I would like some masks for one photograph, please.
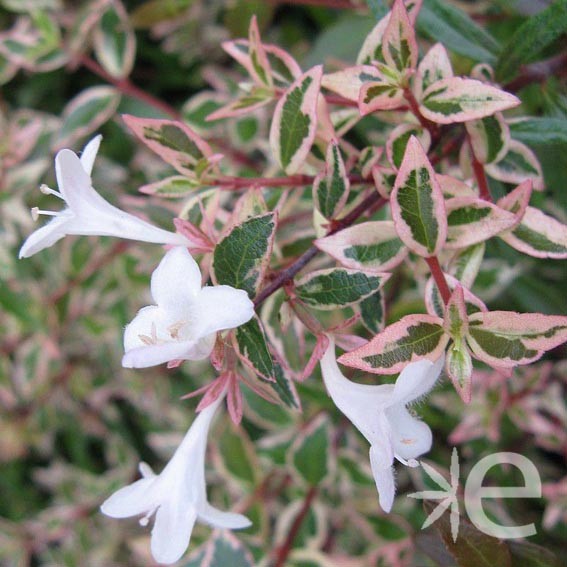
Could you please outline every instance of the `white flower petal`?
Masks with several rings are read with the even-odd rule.
[[[126,327],[124,333],[124,349],[126,351],[146,345],[140,336],[152,338],[153,332],[160,341],[172,341],[171,333],[167,330],[177,322],[169,313],[157,306],[148,306],[141,309],[132,321]]]
[[[122,366],[126,368],[145,368],[168,362],[172,360],[185,359],[187,354],[194,345],[193,341],[181,341],[179,342],[171,342],[162,344],[143,346],[127,351],[122,358]]]
[[[421,397],[431,390],[440,375],[444,362],[444,355],[434,363],[428,360],[421,360],[408,364],[402,371],[395,384],[394,393],[390,403],[402,403],[406,404],[416,399]]]
[[[194,325],[194,337],[202,337],[218,331],[235,328],[249,321],[254,316],[254,306],[246,292],[226,285],[204,287],[198,295],[198,299],[194,307],[193,314],[195,318]]]
[[[181,313],[192,309],[194,298],[199,292],[201,288],[201,273],[199,267],[186,248],[176,247],[168,251],[152,274],[151,283],[151,291],[154,301],[161,307],[167,310],[172,310]]]
[[[102,139],[102,135],[97,135],[89,141],[83,150],[80,159],[82,165],[85,171],[89,175],[91,175],[93,167],[99,148]]]
[[[174,563],[180,559],[188,548],[192,531],[197,515],[194,506],[189,502],[174,502],[167,500],[157,510],[154,526],[152,530],[151,543],[151,551],[154,558],[158,563],[165,564],[170,564]]]
[[[145,514],[154,509],[157,503],[152,492],[152,486],[154,482],[154,478],[143,478],[133,483],[120,489],[109,497],[101,506],[101,510],[105,515],[115,518],[123,518]]]
[[[206,504],[198,510],[198,514],[199,520],[210,525],[211,526],[224,529],[241,529],[249,527],[252,523],[246,516],[240,514],[221,511],[208,503],[204,503]]]
[[[70,218],[70,214],[68,215],[59,214],[50,221],[50,222],[31,233],[25,241],[22,246],[19,253],[19,258],[27,258],[44,249],[50,246],[62,238],[66,235],[66,226]]]
[[[405,459],[414,459],[430,450],[432,443],[432,434],[428,425],[422,421],[412,416],[403,405],[399,404],[385,410],[391,426],[391,440],[394,447],[395,454]]]
[[[216,334],[212,334],[207,336],[199,339],[189,348],[185,356],[185,359],[190,360],[202,360],[208,358],[213,350],[216,339]]]
[[[375,446],[371,446],[369,454],[370,458],[371,467],[378,493],[380,505],[385,512],[390,512],[393,505],[395,493],[395,484],[393,467],[389,466],[383,466],[379,450]]]

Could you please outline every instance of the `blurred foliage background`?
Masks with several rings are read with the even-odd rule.
[[[330,69],[354,60],[366,34],[387,8],[381,0],[355,1],[124,0],[131,33],[97,18],[110,3],[50,0],[1,0],[0,5],[0,114],[0,559],[7,566],[78,566],[151,565],[146,534],[135,521],[117,522],[101,516],[97,507],[114,489],[135,479],[139,459],[160,470],[192,420],[196,403],[178,398],[215,376],[208,362],[185,364],[178,369],[125,370],[121,366],[123,328],[149,299],[149,275],[163,254],[157,246],[119,242],[104,238],[69,237],[28,260],[17,260],[20,243],[33,229],[29,206],[53,204],[37,190],[42,181],[54,186],[53,155],[62,145],[79,150],[94,130],[105,137],[94,171],[94,184],[109,200],[133,211],[143,211],[159,224],[179,209],[179,203],[141,196],[137,188],[158,176],[164,165],[141,150],[124,128],[119,115],[166,116],[149,98],[139,97],[132,86],[178,110],[194,127],[263,158],[254,140],[266,135],[265,123],[253,124],[248,147],[234,126],[206,126],[197,94],[211,89],[207,81],[234,81],[235,66],[219,46],[224,39],[246,36],[250,16],[257,13],[264,40],[287,48],[305,69],[320,62]],[[208,480],[213,502],[245,511],[255,525],[236,534],[240,555],[223,564],[246,565],[251,553],[256,563],[268,565],[284,541],[294,548],[286,563],[292,566],[466,565],[447,552],[435,528],[419,531],[426,514],[420,504],[402,496],[430,482],[416,470],[398,470],[399,496],[391,516],[380,513],[367,459],[367,444],[332,405],[316,372],[299,390],[303,413],[273,406],[246,391],[244,420],[237,430],[223,414],[211,434]],[[535,522],[539,531],[529,542],[559,553],[567,538],[567,425],[565,349],[559,348],[540,363],[516,373],[512,380],[478,371],[472,405],[464,408],[452,388],[444,382],[418,411],[434,432],[434,448],[425,458],[443,472],[448,469],[452,447],[459,446],[463,476],[482,456],[499,451],[518,451],[534,460],[545,484],[542,499],[496,501],[489,513],[515,524]],[[454,1],[426,0],[417,25],[423,41],[442,41],[450,51],[456,74],[465,74],[480,60],[499,68],[501,82],[523,99],[522,113],[540,118],[529,127],[516,126],[514,136],[535,150],[543,168],[547,190],[535,196],[538,205],[567,223],[567,175],[566,2],[517,0]],[[477,293],[495,309],[567,314],[565,263],[526,258],[500,242],[491,242]],[[71,114],[68,103],[87,89],[106,83],[113,46],[135,37],[136,47],[131,66],[122,61],[111,81],[123,94],[99,109],[102,120]],[[286,451],[312,418],[323,419],[330,436],[310,447],[312,461],[324,464],[314,489],[297,473]],[[545,13],[555,3],[557,29],[546,28],[553,37],[507,61],[519,27]],[[391,319],[423,307],[415,289],[406,282],[388,311]],[[559,565],[545,550],[525,548],[512,565]],[[199,565],[211,531],[198,525],[191,541],[194,557],[179,564]],[[352,131],[353,142],[380,141],[379,125],[367,119]],[[506,487],[523,483],[514,469],[497,470],[492,480]],[[9,45],[15,27],[21,26],[32,47]],[[497,181],[490,180],[494,195],[504,191]],[[299,516],[296,537],[286,541]]]

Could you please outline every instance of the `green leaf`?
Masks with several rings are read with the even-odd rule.
[[[424,35],[442,43],[446,47],[454,52],[469,58],[475,61],[494,62],[501,49],[497,41],[483,28],[478,25],[464,12],[452,4],[441,0],[425,0],[417,20],[417,29]]]
[[[235,336],[237,347],[237,352],[242,361],[248,366],[252,368],[261,378],[273,382],[275,379],[275,368],[273,359],[268,347],[268,343],[259,319],[255,317],[245,324],[238,327],[235,331]]]
[[[376,334],[383,329],[385,322],[385,309],[384,296],[382,291],[378,291],[360,302],[360,309],[362,322],[369,331]]]
[[[458,567],[513,567],[509,550],[505,542],[479,531],[466,519],[460,518],[458,538],[456,542],[452,538],[449,514],[443,514],[434,524],[448,550],[457,562]],[[438,504],[426,500],[423,505],[427,514],[431,515]]]
[[[518,74],[523,65],[538,58],[547,47],[567,32],[567,0],[555,0],[544,10],[539,13],[528,18],[526,22],[517,29],[504,47],[496,66],[496,74],[499,81],[504,82],[509,80]]]
[[[237,431],[232,425],[227,423],[227,425],[218,439],[218,448],[223,466],[231,477],[241,483],[252,486],[256,483],[259,469],[253,443],[250,440],[245,430],[241,428]]]
[[[322,65],[313,68],[298,79],[292,85],[284,94],[276,106],[270,132],[270,145],[275,156],[284,171],[288,174],[295,173],[303,163],[309,152],[315,135],[317,119],[317,102],[322,74]]]
[[[561,567],[562,564],[559,558],[547,548],[532,543],[527,541],[507,541],[513,562],[513,567]]]
[[[289,457],[291,466],[296,470],[301,478],[308,484],[312,486],[316,486],[320,484],[327,475],[330,468],[330,440],[329,436],[330,424],[328,418],[325,414],[321,414],[309,424],[309,426],[298,435],[291,448]]]
[[[295,408],[300,408],[300,401],[291,378],[287,375],[279,364],[275,363],[275,382],[269,382],[270,385],[278,395],[278,396],[288,407]]]
[[[567,144],[567,120],[563,118],[535,117],[514,121],[509,123],[510,132],[513,138],[522,142],[528,145],[540,145],[558,143]]]
[[[251,298],[255,296],[261,283],[266,268],[270,258],[276,224],[274,212],[254,217],[234,227],[216,246],[213,258],[213,269],[218,283],[246,290]]]
[[[332,310],[354,304],[373,294],[383,285],[387,278],[386,274],[366,273],[361,271],[343,268],[334,268],[312,272],[298,281],[295,290],[297,296],[305,303],[314,308],[322,310]]]
[[[333,219],[341,210],[348,198],[350,187],[348,176],[347,178],[345,167],[338,143],[334,142],[329,144],[326,156],[326,166],[324,174],[318,175],[315,180],[313,186],[313,199],[316,207],[326,219]]]
[[[195,0],[149,0],[135,8],[131,15],[130,19],[133,26],[137,28],[144,29],[149,28],[163,21],[172,20],[179,16],[188,9],[188,8]]]
[[[497,114],[473,121],[466,122],[465,125],[476,158],[482,163],[490,163],[500,160],[507,152],[510,139],[509,129],[501,114]]]
[[[121,2],[112,2],[107,8],[95,29],[93,40],[94,49],[98,60],[106,71],[115,78],[123,78],[129,75],[134,64],[136,45],[136,39],[130,24],[128,16]]]
[[[114,87],[106,86],[96,86],[84,90],[67,104],[63,113],[63,125],[57,135],[57,148],[68,147],[78,140],[90,134],[96,130],[114,115],[120,101],[120,94]]]
[[[146,194],[156,195],[165,198],[178,198],[183,197],[190,193],[194,192],[198,186],[195,181],[183,176],[172,176],[151,184],[145,185],[139,188],[139,191]]]

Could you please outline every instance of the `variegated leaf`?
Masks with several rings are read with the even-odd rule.
[[[97,23],[93,37],[93,46],[98,60],[106,71],[115,78],[123,78],[129,75],[133,67],[136,48],[136,38],[125,9],[120,0],[112,0]]]
[[[266,87],[254,87],[247,93],[236,100],[219,108],[207,116],[206,121],[210,122],[222,119],[242,116],[253,112],[274,100],[274,92],[265,88]]]
[[[446,333],[456,342],[461,342],[468,331],[468,317],[463,288],[459,283],[453,291],[449,302],[445,310],[444,321],[444,328]]]
[[[445,367],[446,371],[454,386],[464,403],[470,403],[472,392],[472,377],[473,367],[471,355],[467,347],[464,343],[457,344],[453,342],[448,349],[446,354]]]
[[[430,85],[423,94],[419,107],[424,117],[436,123],[447,124],[472,120],[482,118],[503,110],[514,107],[520,104],[520,100],[513,95],[497,88],[472,79],[453,77],[438,81]]]
[[[184,176],[171,176],[154,183],[147,184],[139,188],[139,192],[166,198],[178,198],[183,197],[192,192],[199,187],[199,184],[192,180]]]
[[[467,339],[469,345],[474,355],[480,360],[493,367],[512,368],[521,364],[528,364],[537,360],[547,351],[567,341],[567,317],[546,315],[538,313],[520,313],[500,311],[474,313],[469,319],[469,333]]]
[[[238,356],[243,363],[250,368],[262,379],[269,382],[275,382],[275,367],[262,324],[259,318],[255,316],[247,323],[238,327],[234,333],[234,337],[235,349]]]
[[[527,180],[532,180],[534,190],[543,190],[544,186],[542,169],[538,159],[535,155],[533,151],[522,143],[512,139],[509,143],[507,153],[497,162],[488,164],[485,169],[486,173],[492,178],[509,183],[519,184]]]
[[[425,286],[425,304],[428,313],[433,316],[444,317],[446,312],[446,307],[433,278],[429,278]],[[463,291],[464,301],[466,306],[466,310],[469,315],[476,312],[488,310],[483,301],[474,294],[466,287],[462,287],[464,283],[449,274],[445,273],[444,275],[450,290],[454,291],[457,287],[461,286]]]
[[[508,150],[510,142],[510,131],[501,113],[497,113],[478,120],[464,122],[466,127],[472,149],[477,160],[484,164],[489,164],[498,161],[504,157]]]
[[[452,249],[467,247],[487,240],[506,230],[512,228],[517,222],[516,215],[501,208],[488,201],[475,197],[456,197],[446,201],[445,205],[447,214],[448,231],[447,235],[446,248]]]
[[[270,132],[270,144],[273,154],[283,170],[288,174],[292,174],[298,171],[308,154],[314,139],[317,123],[317,101],[319,94],[322,72],[322,66],[316,66],[296,80],[280,99],[275,109]]]
[[[313,200],[316,207],[323,215],[327,219],[334,219],[342,209],[347,201],[350,189],[350,182],[346,173],[345,167],[338,142],[334,141],[329,144],[327,151],[325,171],[315,178],[313,186]]]
[[[358,65],[333,73],[323,75],[321,85],[325,88],[351,101],[358,102],[361,88],[365,83],[372,82],[385,82],[383,75],[374,66],[366,65]]]
[[[331,268],[312,272],[303,277],[296,283],[295,292],[298,298],[311,307],[321,310],[334,310],[357,303],[379,290],[389,277],[387,274],[342,268]]]
[[[486,246],[483,242],[459,251],[453,257],[449,264],[449,271],[455,278],[461,282],[465,289],[470,289],[473,285],[483,260]]]
[[[453,77],[453,71],[449,56],[445,48],[441,43],[437,43],[429,50],[418,65],[414,86],[414,94],[417,100],[421,100],[423,94],[431,84],[441,80]]]
[[[519,224],[512,230],[498,235],[502,240],[514,248],[527,255],[539,258],[567,259],[567,226],[552,217],[533,207],[527,207]]]
[[[422,314],[404,316],[400,321],[387,327],[369,342],[361,347],[342,355],[338,360],[341,364],[377,374],[394,374],[400,372],[408,363],[425,358],[434,361],[442,355],[449,339],[443,328],[443,320],[438,317]]]
[[[377,164],[381,157],[383,152],[383,148],[378,146],[367,146],[361,150],[358,159],[357,167],[360,171],[361,174],[364,179],[368,179],[372,174],[372,169]]]
[[[419,141],[425,152],[428,152],[431,142],[431,136],[428,130],[426,130],[419,126],[410,124],[402,124],[393,129],[387,138],[386,148],[387,156],[390,163],[396,170],[399,169],[403,159],[408,141],[411,136],[415,136]]]
[[[449,199],[455,197],[477,197],[478,195],[473,188],[464,182],[451,176],[437,173],[436,178],[441,188],[444,198]]]
[[[271,69],[268,59],[261,41],[256,15],[254,15],[251,20],[249,28],[249,45],[250,71],[254,80],[258,83],[269,87],[273,87],[273,81]]]
[[[212,151],[209,145],[186,125],[181,122],[170,120],[160,119],[140,118],[129,115],[123,115],[123,119],[132,132],[151,150],[161,157],[164,161],[171,165],[179,172],[191,178],[199,178],[208,166],[213,155]]]
[[[407,70],[415,69],[417,64],[418,50],[414,29],[404,6],[403,0],[395,0],[382,40],[382,48],[385,64],[401,73]]]
[[[365,82],[360,89],[358,101],[359,110],[362,116],[378,110],[392,110],[400,107],[405,104],[404,91],[399,87],[400,77],[388,70],[388,68],[380,64],[379,71],[380,76],[379,80]]]
[[[445,242],[447,234],[447,222],[443,195],[433,169],[426,155],[417,138],[412,136],[407,145],[406,151],[395,182],[390,201],[392,213],[396,229],[401,240],[415,253],[425,257],[436,255]]]
[[[353,269],[377,271],[390,271],[402,262],[408,253],[408,249],[399,238],[392,221],[372,221],[359,224],[342,230],[332,235],[319,239],[314,242],[316,246],[334,258],[344,266]]]

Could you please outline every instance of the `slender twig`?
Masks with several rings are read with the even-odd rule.
[[[350,0],[267,0],[273,4],[280,4],[303,5],[308,5],[320,7],[324,7],[334,9],[354,9],[364,11],[367,9],[363,6],[353,4]]]
[[[294,541],[298,534],[302,524],[308,513],[314,499],[318,491],[318,486],[311,486],[307,493],[301,508],[294,520],[293,523],[283,544],[278,548],[274,567],[284,567],[287,559],[292,549]]]
[[[436,256],[432,256],[425,259],[428,265],[433,278],[438,288],[444,303],[446,306],[449,302],[451,297],[451,291],[449,287],[444,274],[442,270],[437,257]]]
[[[276,276],[258,295],[254,301],[256,307],[276,291],[282,287],[288,282],[315,257],[319,250],[316,246],[312,245],[309,249],[290,265],[286,268],[280,271]],[[351,225],[364,214],[378,206],[382,206],[387,202],[377,192],[373,192],[348,214],[342,219],[334,221],[331,230],[326,234],[329,236]]]
[[[431,135],[432,141],[436,141],[439,136],[439,126],[435,123],[429,120],[423,116],[419,108],[419,105],[413,93],[409,87],[404,90],[404,97],[408,103],[411,111],[414,115],[419,121],[422,127],[428,130]]]
[[[475,178],[479,187],[479,194],[481,198],[488,201],[492,201],[492,197],[489,188],[483,164],[478,160],[472,147],[470,144],[471,151],[473,172],[474,172]]]
[[[278,177],[250,177],[224,176],[211,180],[211,184],[217,187],[228,189],[238,189],[254,187],[300,187],[312,185],[315,180],[314,176],[298,174],[294,175]],[[358,175],[350,175],[348,177],[351,184],[355,184],[368,183],[365,179]]]

